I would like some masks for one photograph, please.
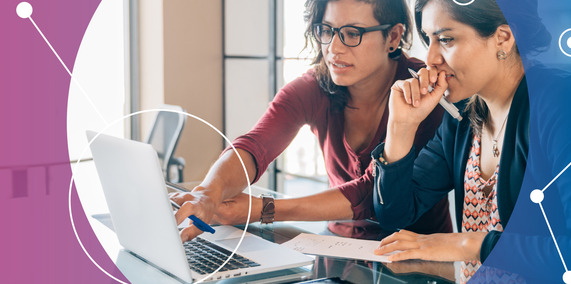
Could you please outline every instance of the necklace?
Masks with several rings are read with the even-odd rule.
[[[506,116],[506,117],[499,131],[499,132],[493,140],[492,152],[494,157],[498,157],[500,154],[500,152],[498,146],[497,147],[498,140],[507,121],[507,120],[509,113]],[[493,133],[492,134],[493,136]]]

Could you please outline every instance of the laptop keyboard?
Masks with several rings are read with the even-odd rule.
[[[188,262],[191,269],[202,274],[210,274],[220,267],[226,259],[228,259],[232,252],[221,247],[209,241],[199,238],[194,238],[196,239],[184,243],[184,246]],[[261,266],[258,263],[237,254],[233,256],[224,267],[223,267],[218,271],[226,271],[250,267]]]

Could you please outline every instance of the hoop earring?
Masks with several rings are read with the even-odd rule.
[[[505,60],[507,57],[507,53],[503,50],[499,50],[497,53],[497,58],[500,60]]]

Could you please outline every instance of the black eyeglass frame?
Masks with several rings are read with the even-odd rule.
[[[374,31],[378,31],[385,30],[393,26],[389,24],[386,24],[363,28],[365,27],[360,27],[349,25],[345,25],[338,28],[335,28],[328,24],[320,23],[314,23],[312,26],[312,32],[313,36],[318,43],[325,45],[330,44],[333,40],[336,33],[343,44],[349,47],[355,47],[359,45],[362,41],[363,34]],[[360,34],[358,43],[355,45],[350,45],[346,43],[344,39],[344,35],[340,31],[344,28],[353,28],[359,31]],[[332,32],[331,38],[328,43],[322,42],[320,38],[316,34],[316,28],[320,26],[326,26],[330,28]]]

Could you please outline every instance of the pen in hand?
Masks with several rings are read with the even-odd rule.
[[[439,103],[451,116],[461,122],[462,118],[462,117],[459,112],[458,108],[453,104],[447,101],[444,95],[440,98]],[[418,79],[419,77],[417,73],[412,69],[408,67],[408,70],[412,77]],[[432,92],[434,87],[430,86],[428,88],[428,92]]]
[[[188,218],[193,221],[193,225],[204,232],[208,232],[212,234],[216,233],[215,232],[215,229],[210,226],[200,219],[194,215],[190,215]],[[180,206],[175,202],[169,199],[171,203],[171,205],[177,209],[177,210],[180,209]]]

